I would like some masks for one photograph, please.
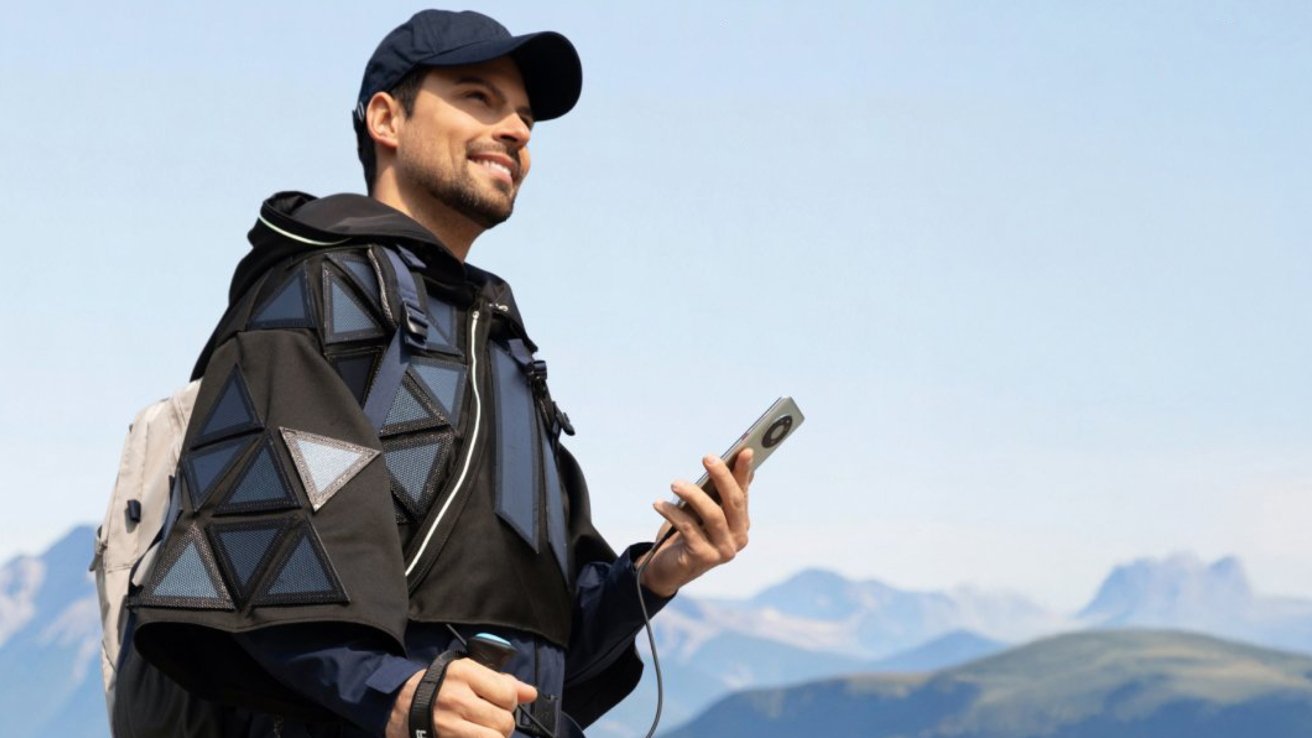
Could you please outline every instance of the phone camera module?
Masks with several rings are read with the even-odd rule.
[[[784,415],[774,421],[767,430],[762,440],[762,445],[766,448],[771,448],[782,442],[788,436],[793,424],[793,419],[791,415]]]

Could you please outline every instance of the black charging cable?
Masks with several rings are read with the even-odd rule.
[[[650,648],[657,686],[657,702],[654,717],[645,738],[653,738],[659,724],[663,707],[663,679],[654,636],[649,613],[646,607],[642,583],[642,576],[658,549],[668,541],[677,531],[671,526],[648,552],[643,562],[637,569],[635,579],[638,600],[644,620],[644,625]]]

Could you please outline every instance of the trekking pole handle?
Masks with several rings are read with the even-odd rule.
[[[507,663],[516,652],[512,644],[503,638],[487,633],[480,633],[468,639],[466,646],[468,657],[480,664],[495,671],[502,671]]]

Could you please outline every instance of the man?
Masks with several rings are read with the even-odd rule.
[[[234,275],[230,306],[196,367],[202,386],[183,445],[166,536],[152,565],[138,575],[131,643],[125,644],[114,723],[119,735],[370,735],[405,736],[574,735],[630,692],[642,671],[632,644],[647,608],[654,612],[688,582],[731,558],[747,544],[748,457],[731,470],[712,455],[703,460],[721,495],[721,505],[687,481],[671,485],[686,505],[655,504],[673,537],[657,549],[641,543],[616,556],[591,525],[582,474],[558,438],[573,431],[546,389],[546,373],[505,282],[464,262],[477,235],[508,218],[530,166],[528,145],[536,122],[565,115],[578,99],[582,72],[572,44],[555,32],[515,36],[480,14],[423,11],[385,37],[367,66],[353,116],[370,196],[281,193],[266,201],[250,238],[253,248]],[[514,648],[503,674],[460,656],[467,639],[488,631]]]

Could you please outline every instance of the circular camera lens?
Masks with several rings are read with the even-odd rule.
[[[771,448],[780,443],[789,433],[793,424],[793,418],[789,415],[785,415],[775,420],[769,427],[764,435],[762,443],[765,448]]]

